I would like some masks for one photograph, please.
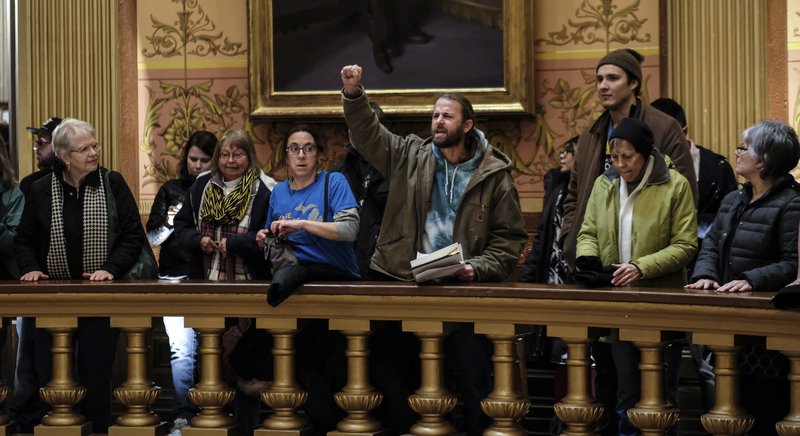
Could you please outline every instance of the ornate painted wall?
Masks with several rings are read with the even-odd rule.
[[[145,215],[160,184],[176,175],[175,167],[181,146],[192,131],[205,128],[219,135],[232,128],[245,128],[253,134],[264,170],[279,179],[284,177],[283,169],[272,153],[290,126],[285,122],[250,125],[247,118],[249,107],[247,76],[247,9],[245,0],[137,0],[138,65],[139,175],[141,210]],[[644,54],[645,98],[657,95],[660,83],[658,38],[659,32],[658,0],[529,0],[534,2],[534,54],[536,112],[528,117],[489,121],[479,126],[487,132],[490,142],[513,158],[515,176],[525,212],[535,212],[541,208],[541,177],[547,170],[557,165],[557,156],[564,141],[580,132],[599,113],[594,84],[596,61],[611,49],[631,46]],[[324,134],[330,147],[323,165],[329,165],[341,157],[347,139],[345,125],[325,124]],[[427,122],[392,122],[390,128],[397,132],[425,133]]]

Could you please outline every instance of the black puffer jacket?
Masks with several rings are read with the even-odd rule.
[[[724,199],[714,222],[704,241],[693,273],[692,282],[703,278],[715,280],[722,285],[732,280],[747,279],[755,291],[775,291],[789,283],[796,277],[798,264],[797,244],[800,219],[800,187],[789,174],[778,178],[770,189],[762,197],[751,203],[752,189],[751,184],[746,184],[743,189],[729,193]]]

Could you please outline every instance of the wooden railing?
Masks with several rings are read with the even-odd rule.
[[[673,332],[692,332],[694,342],[710,347],[716,355],[717,389],[715,407],[701,419],[705,429],[716,435],[743,435],[754,422],[739,406],[736,358],[743,341],[765,337],[767,348],[783,352],[790,360],[791,403],[789,415],[777,427],[781,435],[800,433],[800,312],[777,311],[770,306],[771,294],[726,294],[678,289],[643,289],[587,290],[569,286],[555,287],[512,283],[421,286],[394,282],[320,283],[306,285],[276,309],[265,304],[267,283],[155,282],[42,282],[34,284],[0,282],[0,316],[36,316],[37,324],[53,333],[53,378],[40,394],[54,408],[36,434],[79,435],[83,419],[75,409],[86,391],[73,378],[71,332],[77,327],[77,317],[106,316],[127,335],[128,375],[114,395],[128,409],[109,430],[110,435],[155,435],[162,431],[159,418],[149,410],[160,392],[147,375],[145,338],[154,317],[180,316],[199,333],[200,381],[190,393],[190,400],[202,409],[183,435],[235,434],[231,417],[223,411],[235,393],[221,378],[220,340],[227,317],[253,317],[257,328],[266,329],[274,336],[274,382],[260,398],[274,410],[256,434],[305,434],[309,426],[297,412],[307,397],[294,378],[294,341],[299,319],[328,318],[330,330],[340,330],[348,340],[348,383],[335,400],[347,413],[337,433],[377,434],[381,427],[369,414],[382,398],[368,383],[367,342],[373,320],[400,320],[405,331],[416,333],[421,340],[421,386],[408,402],[422,416],[412,433],[429,435],[448,434],[454,430],[444,417],[456,400],[442,387],[442,341],[450,323],[473,323],[475,332],[485,334],[494,342],[494,388],[481,407],[492,420],[491,434],[524,435],[518,420],[528,412],[529,403],[520,390],[515,345],[520,335],[534,325],[547,325],[550,336],[561,337],[568,345],[568,392],[554,410],[568,426],[568,435],[593,434],[592,425],[603,409],[590,397],[588,346],[601,330],[617,329],[621,340],[633,341],[641,351],[642,398],[628,416],[647,435],[660,435],[680,417],[663,399],[662,343]],[[8,390],[0,386],[0,401]]]

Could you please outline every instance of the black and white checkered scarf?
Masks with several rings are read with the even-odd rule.
[[[102,173],[98,173],[99,182],[98,186],[85,185],[82,207],[83,213],[83,254],[82,259],[84,272],[91,273],[100,268],[107,258],[108,248],[108,223],[106,189],[103,182]],[[49,249],[47,256],[47,263],[48,273],[51,279],[70,279],[63,219],[64,189],[54,172],[51,176],[52,209],[51,216],[51,229]]]

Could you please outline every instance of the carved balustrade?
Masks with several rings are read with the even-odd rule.
[[[152,282],[120,282],[102,283],[45,281],[37,284],[0,282],[0,316],[30,316],[53,334],[53,377],[40,393],[53,409],[35,430],[36,435],[85,435],[89,425],[77,411],[86,390],[73,378],[71,336],[79,317],[110,317],[112,325],[121,329],[127,338],[127,380],[115,390],[115,398],[127,408],[108,432],[113,435],[162,435],[166,427],[150,409],[160,392],[147,375],[145,339],[154,317],[182,315],[199,334],[200,380],[189,396],[201,411],[184,430],[185,435],[236,435],[239,431],[226,408],[235,393],[221,378],[221,338],[227,317],[256,318],[255,328],[267,329],[273,336],[274,381],[260,397],[272,411],[256,435],[308,435],[314,431],[300,411],[308,395],[295,379],[294,340],[301,319],[328,319],[331,330],[339,330],[347,339],[348,381],[334,399],[346,414],[334,434],[381,434],[385,429],[370,413],[381,402],[381,394],[368,382],[368,341],[373,321],[402,321],[403,330],[416,334],[421,342],[421,385],[407,401],[420,416],[411,433],[428,436],[453,434],[456,430],[446,417],[458,400],[443,387],[442,342],[451,323],[473,323],[476,333],[486,334],[494,345],[494,388],[480,406],[493,421],[486,435],[523,435],[520,420],[530,409],[524,383],[520,383],[519,333],[534,325],[547,325],[549,335],[561,337],[568,346],[567,394],[553,409],[567,425],[566,435],[590,435],[604,409],[591,396],[588,349],[598,329],[618,331],[620,339],[631,341],[641,350],[641,399],[628,416],[646,434],[661,435],[679,419],[678,412],[664,401],[662,349],[664,336],[678,332],[692,332],[694,343],[707,345],[716,354],[717,389],[715,407],[701,418],[706,430],[719,435],[741,435],[753,426],[753,419],[740,407],[737,383],[737,355],[745,338],[766,338],[767,348],[783,352],[790,361],[791,402],[788,415],[776,427],[780,435],[800,434],[800,339],[797,335],[800,313],[774,310],[770,305],[771,294],[722,295],[711,292],[664,289],[586,290],[571,286],[545,286],[521,284],[460,284],[429,286],[388,282],[320,283],[306,285],[275,309],[265,302],[266,283]],[[8,425],[6,416],[0,414],[0,434]],[[8,396],[8,388],[0,385],[0,403]]]

